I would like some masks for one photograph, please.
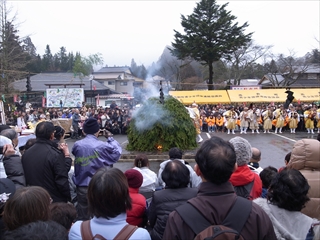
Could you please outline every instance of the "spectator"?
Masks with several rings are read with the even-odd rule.
[[[35,144],[36,140],[37,142],[36,138],[31,138],[33,139],[28,139],[24,147],[24,151],[25,151]]]
[[[11,140],[9,138],[2,136],[0,136],[0,178],[5,178],[7,177],[4,166],[3,160],[5,156],[3,153],[5,152],[3,150],[5,145],[11,144]]]
[[[306,207],[302,209],[302,213],[303,213],[310,217],[320,219],[320,142],[314,139],[301,139],[296,142],[293,147],[289,164],[288,163],[287,168],[292,169],[296,169],[300,171],[307,180],[310,186],[308,196],[311,200],[306,203]]]
[[[197,188],[187,188],[190,180],[190,174],[188,169],[185,164],[178,160],[173,160],[167,163],[162,173],[162,178],[165,183],[165,190],[155,191],[149,210],[149,222],[152,229],[150,232],[151,238],[154,240],[161,240],[163,235],[168,217],[170,213],[177,207],[182,204],[186,202],[197,195]]]
[[[54,202],[66,202],[71,200],[68,177],[68,172],[70,169],[72,160],[71,160],[67,144],[60,145],[60,149],[58,149],[58,145],[53,141],[55,128],[51,122],[40,122],[36,128],[36,143],[26,150],[22,157],[22,163],[26,180],[26,184],[30,186],[40,186],[46,189],[49,193]]]
[[[20,227],[26,224],[37,221],[47,221],[49,218],[49,206],[52,201],[48,192],[44,188],[35,186],[21,188],[16,190],[15,194],[6,202],[4,209],[3,216],[3,220],[7,230],[11,231]]]
[[[147,155],[143,154],[138,154],[135,159],[134,162],[134,169],[138,171],[142,174],[143,178],[143,182],[140,188],[140,191],[141,193],[146,192],[151,192],[155,191],[157,185],[157,181],[158,182],[156,173],[149,169],[149,161]]]
[[[237,198],[232,185],[229,181],[232,173],[236,168],[236,155],[233,146],[229,143],[218,137],[214,137],[205,141],[197,152],[195,159],[196,160],[195,171],[203,180],[199,187],[198,193],[196,197],[187,201],[202,214],[213,225],[222,223],[235,202]],[[270,219],[262,209],[252,202],[251,212],[244,226],[240,232],[241,236],[245,239],[266,239],[271,240],[276,238]],[[195,234],[191,228],[182,219],[177,211],[172,211],[169,216],[163,237],[163,239],[193,239]],[[247,200],[243,199],[246,204],[248,204]],[[195,223],[196,219],[192,218]]]
[[[90,214],[94,217],[86,222],[78,221],[73,224],[69,233],[69,240],[85,238],[81,234],[81,225],[89,223],[93,236],[99,234],[106,239],[114,239],[117,234],[127,225],[126,218],[126,211],[132,208],[131,199],[130,199],[128,183],[124,173],[115,168],[110,169],[102,168],[96,172],[89,184],[88,191],[88,201]],[[129,239],[129,240],[136,239],[151,239],[147,229],[137,228],[136,229]]]
[[[3,215],[4,207],[9,198],[12,198],[14,195],[16,191],[16,188],[14,184],[10,179],[6,178],[0,178],[0,239],[3,239],[3,236],[6,230],[3,220]]]
[[[23,240],[43,240],[45,239],[52,240],[50,239],[68,240],[68,234],[65,228],[61,225],[53,221],[39,221],[35,222],[32,222],[22,226],[14,230],[10,231],[8,231],[5,235],[4,240],[12,240],[16,239]]]
[[[89,183],[92,177],[99,168],[112,168],[114,163],[118,161],[120,157],[122,150],[121,145],[115,140],[111,137],[106,136],[107,140],[108,141],[104,142],[98,139],[99,132],[100,130],[99,125],[96,119],[91,117],[86,120],[83,126],[83,132],[87,135],[83,140],[76,141],[72,149],[72,153],[75,157],[74,164],[74,170],[73,181],[77,188],[77,197],[78,205],[77,203],[78,220],[88,220],[89,218],[88,212],[87,191]]]
[[[69,231],[74,221],[76,220],[77,214],[76,208],[70,203],[56,202],[58,203],[52,203],[49,207],[50,212],[50,216],[49,219],[58,223],[65,227],[66,230]]]
[[[160,164],[160,168],[158,174],[158,185],[164,187],[165,187],[165,184],[163,180],[162,179],[162,172],[165,167],[167,163],[175,159],[177,159],[179,160],[186,165],[189,170],[190,174],[190,182],[189,186],[192,187],[198,187],[198,186],[201,182],[201,178],[198,176],[196,174],[190,165],[186,164],[187,163],[183,160],[182,159],[183,154],[182,150],[176,147],[169,149],[169,160],[167,160],[163,162]]]
[[[259,175],[260,173],[260,172],[264,169],[260,167],[259,163],[261,159],[261,152],[260,150],[256,148],[252,148],[251,151],[252,149],[252,155],[249,161],[248,165],[251,171],[252,171]]]
[[[10,139],[15,150],[17,155],[21,156],[19,149],[19,143],[18,134],[15,130],[10,128],[11,129],[6,129],[1,131],[0,134],[1,135],[6,137]]]
[[[317,220],[309,217],[301,212],[307,201],[311,200],[307,195],[310,187],[305,177],[296,169],[285,169],[276,175],[271,182],[268,193],[267,199],[259,198],[253,201],[256,203],[268,214],[273,224],[274,230],[278,239],[306,239],[307,235],[312,224],[320,222]]]
[[[285,162],[285,166],[280,168],[278,171],[280,172],[284,169],[285,169],[288,164],[289,164],[291,156],[291,152],[287,153],[289,154],[286,154],[284,162]]]
[[[267,194],[270,184],[272,180],[276,175],[277,171],[278,173],[277,169],[271,166],[269,166],[261,171],[259,175],[262,182],[262,192],[261,197],[263,198],[267,198]]]
[[[129,194],[131,199],[132,207],[131,209],[126,211],[127,213],[127,219],[126,219],[129,224],[141,227],[145,227],[146,222],[143,221],[146,219],[146,198],[141,194],[139,194],[139,189],[143,181],[143,177],[141,173],[139,171],[132,169],[130,169],[125,172],[125,175],[127,179],[129,187]]]
[[[26,186],[26,182],[23,168],[20,156],[16,154],[12,144],[7,144],[3,146],[3,150],[4,156],[3,161],[6,177],[13,181],[16,187],[16,188],[20,188]],[[4,138],[5,137],[1,136],[0,137]]]
[[[246,139],[239,137],[234,137],[229,141],[233,146],[235,151],[238,168],[234,171],[230,178],[230,181],[235,188],[235,190],[238,195],[252,200],[261,196],[262,190],[262,183],[260,177],[256,174],[252,172],[248,166],[248,163],[252,155],[251,145]]]
[[[71,136],[71,138],[78,139],[79,139],[79,124],[81,120],[79,113],[79,109],[75,109],[75,110],[72,116],[72,122],[73,132],[73,136]]]
[[[64,143],[65,130],[62,127],[58,126],[53,127],[55,128],[54,137],[54,142],[58,143],[56,144],[63,143]]]

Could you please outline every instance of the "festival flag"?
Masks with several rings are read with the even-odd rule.
[[[97,107],[98,106],[100,101],[99,97],[99,93],[97,96],[96,103]]]
[[[94,84],[93,88],[95,92],[96,89],[96,86]]]
[[[13,102],[17,102],[17,95],[14,95],[13,98]]]
[[[297,102],[299,103],[297,104],[301,104],[301,102],[299,98]]]
[[[6,102],[5,97],[4,93],[3,95],[2,93],[2,98],[3,102]]]
[[[45,107],[46,99],[43,95],[42,98],[42,107]]]

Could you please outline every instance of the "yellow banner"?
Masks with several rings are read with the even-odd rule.
[[[231,102],[285,102],[287,97],[287,94],[285,93],[286,89],[256,89],[254,90],[227,90],[229,97]]]
[[[291,89],[292,93],[293,91],[293,96],[295,97],[294,101],[298,101],[300,100],[302,102],[306,102],[311,101],[309,102],[316,101],[320,101],[320,88],[315,88],[311,89]]]
[[[224,90],[199,90],[197,91],[169,91],[169,95],[177,99],[182,103],[187,105],[188,104],[192,104],[194,101],[198,104],[205,104],[226,103],[230,103],[230,100],[228,95],[226,91]]]

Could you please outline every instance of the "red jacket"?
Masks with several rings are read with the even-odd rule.
[[[139,189],[129,187],[129,193],[132,200],[132,208],[131,210],[127,210],[127,218],[126,220],[129,224],[137,226],[142,227],[143,218],[146,210],[146,199],[143,195],[139,193]]]
[[[262,192],[262,182],[258,174],[255,173],[251,171],[249,167],[246,165],[236,168],[238,169],[231,175],[229,182],[230,181],[231,182],[233,186],[241,186],[246,185],[253,181],[254,179],[254,183],[250,194],[253,198],[254,199],[260,197]]]

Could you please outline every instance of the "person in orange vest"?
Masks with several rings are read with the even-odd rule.
[[[206,120],[208,125],[208,130],[209,134],[210,132],[214,132],[215,126],[215,118],[212,113]]]
[[[216,125],[216,129],[218,133],[219,131],[222,132],[223,130],[224,122],[224,118],[220,115],[222,114],[218,114],[218,116],[217,116],[215,121]]]
[[[204,115],[202,115],[201,118],[201,131],[204,132],[208,132],[208,128],[207,121],[206,122],[207,117]]]

